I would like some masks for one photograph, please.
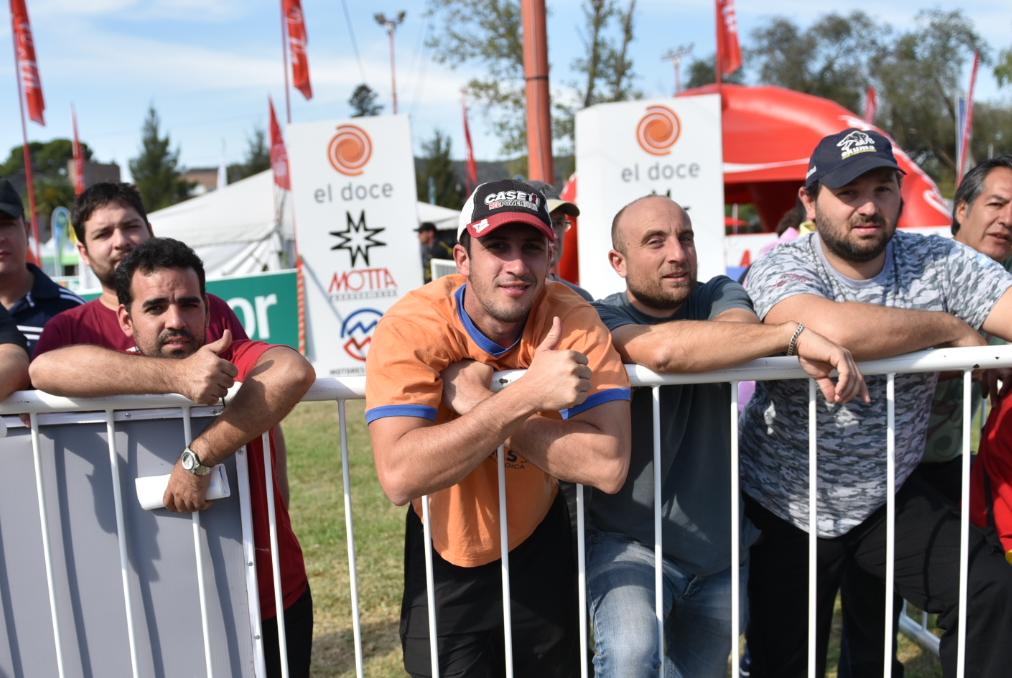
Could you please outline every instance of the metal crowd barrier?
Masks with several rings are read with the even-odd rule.
[[[35,391],[19,392],[0,404],[7,426],[12,415],[27,414],[31,433],[37,498],[57,674],[62,678],[66,673],[61,633],[65,621],[58,612],[47,513],[51,510],[42,479],[39,438],[39,416],[61,412],[104,412],[113,482],[117,539],[132,676],[148,674],[140,669],[129,578],[130,556],[123,521],[123,500],[115,435],[115,421],[129,419],[133,410],[174,408],[182,413],[184,442],[191,440],[190,421],[192,403],[179,396],[144,396],[85,399],[59,398]],[[925,351],[891,359],[861,363],[865,375],[887,374],[887,469],[888,477],[885,648],[891,647],[894,630],[892,623],[895,471],[894,378],[896,373],[963,371],[964,405],[962,486],[963,490],[959,617],[965,619],[967,568],[970,423],[970,370],[986,367],[1012,366],[1012,346],[998,347],[982,347]],[[669,384],[730,383],[732,396],[727,415],[732,418],[731,462],[732,625],[731,676],[739,673],[740,602],[738,505],[739,501],[737,383],[747,380],[807,379],[795,358],[778,357],[757,360],[733,369],[699,374],[659,375],[638,366],[626,366],[635,387],[652,388],[654,408],[655,504],[660,505],[659,387]],[[363,676],[363,659],[349,465],[346,401],[364,398],[365,378],[319,379],[303,400],[337,401],[356,673]],[[254,640],[255,675],[265,675],[257,590],[245,455],[240,453],[237,457],[250,624]],[[200,513],[193,513],[191,519],[201,618],[205,675],[213,676],[204,554]],[[270,442],[265,434],[263,440],[272,546],[272,570],[283,676],[288,673],[271,477]],[[581,675],[586,678],[588,650],[583,487],[577,486]],[[507,676],[513,676],[510,610],[507,520],[501,521],[503,611]],[[809,532],[809,579],[808,676],[815,676],[815,532]],[[817,435],[815,413],[815,381],[809,383],[810,525],[817,525],[815,497]],[[663,619],[661,605],[661,525],[659,512],[655,510],[656,618],[659,647],[663,649]],[[432,559],[427,496],[422,501],[426,547],[429,629],[437,628],[436,610],[432,595]],[[505,460],[501,447],[498,455],[500,512],[505,513]],[[962,677],[965,653],[965,624],[958,625],[958,676]],[[521,371],[496,374],[494,388],[503,388],[523,375]],[[430,635],[431,675],[440,676],[435,635]],[[884,659],[883,676],[892,675],[889,652]],[[912,622],[902,621],[900,625],[918,635]],[[200,408],[201,414],[214,413],[216,408]]]

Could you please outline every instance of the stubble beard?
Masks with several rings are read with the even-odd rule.
[[[858,263],[863,263],[873,260],[884,252],[895,231],[895,226],[890,228],[883,217],[877,216],[872,221],[882,229],[880,237],[870,242],[853,242],[846,237],[852,224],[848,223],[841,228],[845,229],[843,238],[838,236],[840,229],[833,225],[820,211],[816,210],[815,221],[816,227],[822,241],[831,252],[843,260]]]

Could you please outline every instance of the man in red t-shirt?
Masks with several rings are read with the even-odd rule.
[[[120,333],[127,338],[125,353],[98,349],[88,370],[46,368],[45,389],[59,395],[101,396],[122,393],[130,375],[168,374],[175,365],[194,361],[209,378],[202,392],[204,402],[220,399],[235,379],[243,383],[222,414],[184,449],[174,467],[163,499],[170,511],[197,511],[211,507],[206,499],[210,469],[246,444],[249,457],[253,526],[265,653],[270,676],[280,675],[263,452],[260,435],[269,430],[272,440],[278,424],[298,402],[316,379],[312,366],[299,354],[288,347],[241,339],[234,341],[227,327],[220,338],[207,344],[208,306],[202,262],[188,246],[169,238],[151,238],[133,248],[116,269],[113,278],[119,302],[116,317]],[[309,676],[312,639],[312,603],[301,548],[293,530],[277,476],[271,479],[274,493],[289,669],[292,676]],[[53,354],[95,347],[77,346]]]

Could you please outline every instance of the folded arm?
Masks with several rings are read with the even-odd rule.
[[[30,386],[28,376],[29,361],[27,352],[20,346],[12,343],[0,344],[0,399],[6,398],[13,392]]]

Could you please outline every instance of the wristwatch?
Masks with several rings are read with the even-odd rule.
[[[212,467],[204,465],[197,454],[187,446],[183,451],[180,458],[182,467],[191,474],[198,476],[206,476],[211,472]]]

